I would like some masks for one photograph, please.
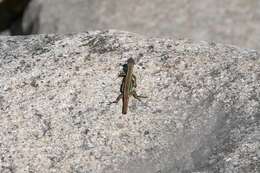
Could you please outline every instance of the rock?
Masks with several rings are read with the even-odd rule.
[[[32,34],[36,34],[38,33],[40,29],[39,28],[39,23],[42,5],[41,4],[39,1],[32,1],[28,4],[27,11],[24,13],[22,25],[23,34],[26,35]]]
[[[152,38],[126,32],[111,30],[109,31],[96,31],[76,34],[58,35],[39,35],[12,37],[4,36],[0,38],[0,129],[0,150],[1,160],[0,172],[93,172],[97,173],[132,172],[138,173],[181,172],[243,172],[252,173],[259,172],[259,156],[260,104],[260,59],[259,52],[253,50],[215,43],[197,42],[186,39],[179,40]],[[121,81],[117,76],[126,60],[131,57],[137,62],[134,71],[137,77],[137,93],[148,97],[140,102],[132,98],[129,103],[129,112],[125,115],[121,114],[122,103],[109,104],[118,97]]]
[[[204,0],[197,1],[179,0],[155,0],[151,1],[145,0],[130,0],[132,1],[122,0],[118,1],[112,0],[101,0],[97,1],[91,0],[33,0],[43,9],[40,11],[34,6],[28,9],[27,14],[24,18],[24,23],[36,23],[38,29],[38,33],[67,33],[92,30],[113,28],[116,29],[129,31],[150,36],[182,38],[191,38],[199,41],[201,40],[232,44],[255,49],[260,50],[260,15],[259,11],[260,5],[259,1],[255,0],[248,1],[242,0],[231,1],[227,0],[212,1]],[[34,20],[31,16],[35,16]]]

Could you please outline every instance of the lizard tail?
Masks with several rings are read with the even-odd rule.
[[[123,101],[122,114],[127,114],[128,106],[128,102],[129,98],[130,97],[126,96],[127,97],[123,96]]]

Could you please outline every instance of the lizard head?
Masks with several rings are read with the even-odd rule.
[[[133,58],[129,58],[127,61],[128,64],[135,64],[135,62]]]

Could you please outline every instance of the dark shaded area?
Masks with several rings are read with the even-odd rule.
[[[13,35],[23,34],[21,23],[22,18],[24,11],[29,3],[31,1],[29,0],[3,0],[0,4],[0,32],[9,29],[12,36]]]

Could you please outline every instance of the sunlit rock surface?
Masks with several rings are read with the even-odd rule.
[[[179,40],[150,38],[130,33],[117,31],[97,31],[65,35],[38,35],[19,37],[0,36],[0,172],[40,172],[73,172],[106,173],[122,172],[131,173],[188,173],[192,172],[227,173],[254,173],[259,172],[260,148],[259,144],[260,96],[260,58],[259,53],[253,50],[215,43],[197,42],[186,39]],[[121,79],[117,77],[126,60],[131,57],[136,61],[134,72],[137,78],[137,93],[149,97],[140,101],[130,98],[128,115],[121,115],[122,103],[110,104],[120,93]]]

